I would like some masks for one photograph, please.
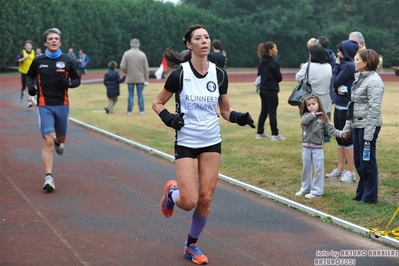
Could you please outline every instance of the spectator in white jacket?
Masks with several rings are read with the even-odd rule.
[[[309,50],[310,58],[309,62],[304,64],[301,68],[296,74],[296,80],[299,84],[304,78],[308,64],[310,64],[308,81],[312,86],[312,94],[316,95],[321,101],[325,111],[330,119],[331,115],[332,105],[330,94],[330,84],[332,76],[332,70],[330,65],[327,60],[323,47],[316,45],[312,45]]]

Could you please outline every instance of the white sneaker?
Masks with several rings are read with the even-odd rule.
[[[279,141],[280,140],[281,141],[286,139],[281,135],[279,134],[277,135],[272,135],[271,140],[274,141]]]
[[[265,133],[261,133],[263,134],[256,134],[256,139],[260,139],[269,138],[271,137]]]
[[[127,115],[132,115],[132,112],[127,112]]]
[[[344,172],[339,171],[336,167],[332,172],[326,175],[327,178],[340,178]]]
[[[140,111],[140,115],[144,115],[145,113],[143,110],[141,113]]]
[[[354,182],[356,179],[356,177],[354,173],[349,171],[344,171],[341,176],[340,181],[345,182]]]
[[[296,194],[294,195],[300,197],[298,196],[303,196],[306,194],[300,191],[296,192],[298,193],[294,193]]]
[[[311,193],[308,194],[307,195],[306,193],[305,198],[309,199],[313,199],[321,196],[317,195],[315,195]]]
[[[29,108],[33,106],[32,101],[28,101],[27,106]]]
[[[54,148],[56,152],[59,156],[62,156],[64,151],[64,145],[65,144],[61,143],[57,146],[55,143],[55,139],[54,141]]]
[[[45,181],[43,187],[44,190],[51,191],[55,189],[54,180],[52,176],[50,175],[46,175],[45,177]]]

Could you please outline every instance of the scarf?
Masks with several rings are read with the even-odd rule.
[[[45,52],[45,54],[48,58],[53,59],[58,59],[61,55],[62,54],[61,49],[59,49],[54,53],[53,54],[46,49]]]

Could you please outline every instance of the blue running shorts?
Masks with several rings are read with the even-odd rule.
[[[69,117],[69,105],[60,105],[56,106],[38,106],[38,117],[39,127],[41,131],[43,137],[50,134],[55,132],[58,136],[66,136]]]

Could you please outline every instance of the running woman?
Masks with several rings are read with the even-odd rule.
[[[201,252],[197,245],[197,241],[206,224],[211,211],[211,207],[218,178],[221,153],[221,137],[219,121],[218,108],[221,116],[226,120],[241,126],[249,125],[254,128],[253,120],[248,112],[244,113],[233,111],[230,105],[227,93],[228,85],[227,75],[225,70],[208,61],[208,55],[210,51],[211,40],[206,28],[201,25],[193,25],[188,28],[183,40],[189,52],[185,53],[183,58],[175,51],[171,49],[165,49],[164,55],[167,60],[179,66],[169,76],[163,88],[153,102],[153,109],[167,126],[171,127],[176,130],[175,149],[177,180],[170,180],[166,183],[160,205],[162,213],[167,217],[172,217],[175,205],[186,211],[194,210],[187,240],[184,246],[184,256],[197,264],[205,264],[209,262],[208,258]],[[170,100],[175,93],[176,111],[173,115],[165,108],[165,104]]]

